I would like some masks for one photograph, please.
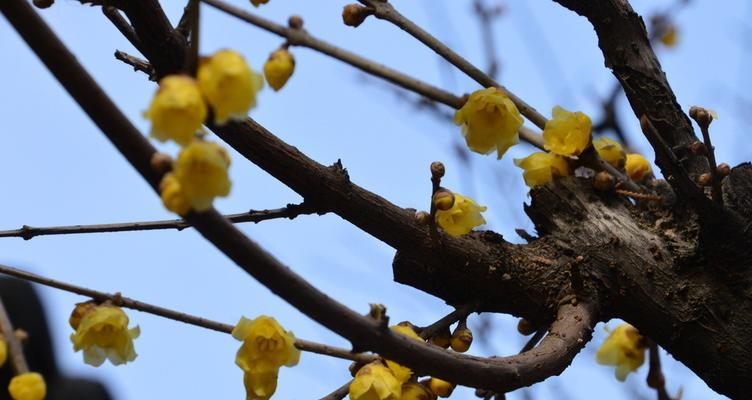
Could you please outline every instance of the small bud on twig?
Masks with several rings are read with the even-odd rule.
[[[356,4],[349,4],[344,7],[342,14],[343,21],[345,25],[353,27],[357,27],[364,22],[367,17],[373,14],[373,10],[369,8]]]
[[[464,320],[459,322],[458,326],[452,334],[450,344],[453,350],[457,352],[463,353],[469,350],[473,340],[473,335],[471,330],[467,326]]]
[[[33,0],[33,5],[40,9],[44,9],[48,8],[54,4],[54,0]]]
[[[172,170],[173,160],[169,155],[165,153],[158,152],[154,153],[150,161],[151,166],[154,171],[160,174],[166,173]]]
[[[443,164],[443,163],[436,161],[431,163],[430,168],[431,173],[433,178],[442,178],[445,174],[445,168]]]
[[[707,129],[713,120],[713,116],[712,116],[711,112],[704,108],[696,106],[691,106],[689,112],[689,114],[692,119],[694,119],[701,128]]]
[[[595,189],[604,192],[609,191],[614,188],[615,184],[615,179],[612,175],[605,171],[601,171],[594,176],[592,184]]]
[[[442,188],[436,191],[433,196],[432,201],[436,209],[444,211],[451,209],[454,204],[455,200],[453,193],[448,190]]]
[[[416,222],[420,225],[427,225],[430,221],[430,214],[424,211],[419,211],[415,213],[415,218]]]
[[[288,26],[293,29],[302,29],[304,24],[304,20],[300,16],[296,15],[293,15],[289,17],[288,22]]]
[[[701,186],[707,186],[711,184],[712,180],[712,175],[709,173],[704,173],[700,175],[699,175],[697,179],[697,183]]]
[[[726,163],[722,163],[718,165],[717,170],[718,174],[720,177],[724,177],[729,175],[731,171],[731,167]]]
[[[517,328],[518,332],[523,335],[526,336],[530,335],[536,332],[536,327],[530,320],[523,318],[519,320]]]
[[[693,154],[700,155],[707,155],[707,148],[704,143],[698,141],[694,141],[690,146],[690,150],[691,150]]]

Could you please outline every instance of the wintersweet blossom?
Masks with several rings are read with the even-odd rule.
[[[523,177],[527,186],[534,188],[545,184],[552,181],[557,177],[566,176],[570,174],[570,168],[565,158],[552,153],[540,152],[536,152],[522,159],[515,159],[513,163],[524,170]]]
[[[174,165],[173,172],[175,179],[179,184],[179,189],[175,189],[182,193],[190,204],[193,210],[199,212],[204,211],[210,208],[214,197],[223,197],[229,195],[231,187],[228,171],[230,159],[226,150],[218,144],[201,140],[196,140],[182,149]],[[175,209],[180,209],[184,206],[181,199],[174,197]],[[163,202],[166,197],[163,191]],[[165,189],[171,189],[168,185]]]
[[[652,169],[647,159],[643,156],[639,154],[635,153],[630,153],[632,154],[627,154],[625,168],[628,176],[633,180],[639,182],[652,172]]]
[[[266,81],[275,91],[279,91],[286,83],[293,73],[295,68],[295,60],[291,53],[286,48],[282,48],[273,52],[265,64],[263,70]]]
[[[436,210],[436,222],[442,229],[450,235],[456,237],[464,235],[470,232],[475,227],[487,223],[480,213],[486,211],[487,207],[478,205],[475,201],[470,198],[454,193],[455,202],[449,210]]]
[[[193,78],[182,75],[171,75],[162,79],[148,110],[143,115],[152,122],[150,135],[161,142],[172,140],[181,145],[186,145],[192,140],[206,118],[207,114],[207,108],[197,84]]]
[[[172,172],[171,172],[164,175],[159,186],[160,196],[164,206],[169,210],[179,215],[185,215],[190,211],[191,203],[182,191],[180,183]]]
[[[388,368],[392,371],[394,375],[399,381],[403,383],[408,381],[412,375],[412,370],[405,366],[399,364],[390,360],[386,360],[386,364]],[[415,340],[422,341],[424,340],[415,333],[415,332],[410,326],[404,325],[398,325],[391,327],[392,330]]]
[[[435,400],[437,396],[427,387],[420,383],[416,382],[409,382],[402,385],[402,394],[400,400]]]
[[[435,377],[431,377],[428,382],[428,386],[438,397],[447,398],[451,395],[455,387],[455,385],[451,383]]]
[[[614,167],[618,169],[624,168],[626,159],[626,155],[620,143],[610,138],[603,136],[593,139],[593,145],[600,157]]]
[[[507,149],[519,142],[518,129],[523,125],[523,120],[515,104],[499,88],[491,87],[473,92],[463,106],[455,112],[454,121],[457,125],[462,125],[462,131],[468,147],[473,151],[486,155],[496,149],[498,159],[502,158]]]
[[[596,356],[596,360],[599,364],[608,365],[616,366],[615,375],[619,381],[624,381],[629,373],[635,371],[644,363],[646,346],[644,338],[639,334],[638,330],[629,324],[623,323],[613,330],[598,350]]]
[[[554,106],[552,113],[552,118],[546,122],[543,133],[544,145],[545,149],[559,155],[570,157],[574,157],[578,156],[586,149],[590,142],[592,123],[589,117],[581,112],[570,112],[559,106]]]
[[[124,364],[134,360],[137,355],[134,349],[133,340],[139,336],[141,330],[138,326],[128,329],[129,318],[121,308],[111,305],[93,305],[89,303],[82,303],[76,306],[71,319],[72,326],[76,331],[69,337],[74,346],[74,351],[83,350],[84,363],[94,366],[99,366],[108,358],[113,365]],[[80,313],[79,308],[86,309]],[[78,313],[78,318],[72,317]]]
[[[42,375],[35,372],[27,372],[14,376],[11,380],[8,387],[8,392],[13,400],[42,400],[45,398],[47,390],[45,381]]]
[[[300,351],[295,346],[295,338],[292,332],[286,331],[274,318],[262,315],[252,320],[242,317],[232,331],[232,336],[236,339],[243,342],[236,355],[236,363],[244,372],[244,382],[248,399],[267,399],[273,395],[276,389],[279,368],[283,366],[292,367],[298,363],[300,356]]]
[[[220,50],[210,57],[201,60],[197,74],[198,84],[206,100],[212,108],[215,123],[221,125],[226,123],[230,120],[241,120],[245,118],[249,110],[256,105],[256,94],[263,86],[263,78],[252,70],[240,54],[231,50]]]
[[[375,361],[362,367],[355,376],[349,387],[349,396],[351,400],[400,400],[402,395],[402,383],[395,376],[392,371],[379,361]]]

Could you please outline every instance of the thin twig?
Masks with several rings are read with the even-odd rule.
[[[662,372],[659,352],[657,344],[648,338],[649,342],[649,369],[647,377],[647,382],[648,386],[656,390],[658,400],[672,400],[665,388],[665,379]]]
[[[390,22],[411,35],[448,61],[483,87],[496,87],[504,91],[525,117],[541,129],[544,129],[547,119],[532,107],[478,68],[412,21],[401,14],[387,1],[379,0],[358,0],[363,4],[372,8],[376,17]]]
[[[703,136],[703,141],[707,150],[707,157],[710,168],[711,180],[711,193],[712,199],[722,205],[723,202],[721,186],[721,179],[719,175],[714,149],[709,132],[709,124],[700,124],[700,128]]]
[[[473,303],[469,303],[457,308],[442,318],[431,324],[425,327],[417,329],[420,337],[424,339],[429,339],[461,319],[465,318],[477,308],[477,304]]]
[[[180,231],[193,225],[182,219],[119,223],[86,225],[79,225],[48,227],[32,227],[25,225],[21,229],[0,231],[0,237],[20,237],[25,240],[29,240],[37,236],[50,235],[78,234],[112,232],[142,231],[168,229],[175,229]],[[293,219],[300,215],[308,215],[316,213],[320,215],[325,213],[318,209],[305,203],[291,204],[284,208],[264,210],[253,210],[243,213],[224,215],[228,220],[234,223],[252,222],[256,223],[268,220],[286,218]]]
[[[134,56],[128,54],[122,51],[116,50],[115,53],[115,58],[133,67],[134,71],[138,71],[146,73],[150,81],[157,81],[157,75],[155,70],[151,64],[146,61]]]
[[[111,294],[98,291],[55,280],[28,272],[0,264],[0,273],[61,290],[73,293],[93,299],[99,302],[109,301],[118,306],[136,310],[192,325],[224,333],[230,334],[234,326],[214,321],[204,318],[146,303],[123,296],[119,293]],[[348,350],[314,342],[296,338],[295,345],[300,350],[358,362],[369,362],[375,359],[373,355],[362,353],[353,353]],[[0,310],[0,327],[6,333],[2,315],[4,311]],[[10,354],[13,354],[12,345]]]
[[[290,45],[309,48],[346,63],[367,73],[380,78],[439,103],[444,104],[455,109],[460,108],[463,104],[462,98],[444,90],[385,66],[348,51],[332,45],[311,35],[305,29],[292,29],[247,12],[239,8],[226,3],[220,0],[200,0],[204,3],[235,17],[274,34],[286,38]],[[521,127],[519,134],[521,139],[537,147],[542,148],[542,137],[528,128]]]
[[[188,52],[188,59],[186,63],[186,68],[191,76],[196,76],[198,65],[200,34],[200,0],[190,0],[189,5],[191,11],[189,19],[190,19],[190,43],[189,41],[190,48]]]
[[[340,400],[347,396],[349,392],[349,388],[352,381],[352,379],[334,391],[327,395],[321,398],[320,400]]]
[[[1,297],[0,300],[0,330],[7,344],[11,362],[12,365],[16,374],[21,374],[29,372],[29,368],[24,355],[22,346],[15,334],[15,330],[3,302]]]
[[[493,32],[493,23],[502,13],[504,9],[501,5],[491,6],[486,6],[482,0],[474,0],[474,11],[479,21],[479,25],[481,30],[481,37],[486,57],[487,67],[486,72],[490,77],[495,78],[498,76],[499,68],[499,62],[496,53],[495,36]]]
[[[102,12],[131,44],[138,49],[141,45],[140,39],[132,26],[125,19],[117,8],[107,5],[102,5]]]

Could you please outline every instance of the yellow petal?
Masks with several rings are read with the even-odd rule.
[[[172,140],[181,145],[186,145],[194,138],[196,133],[201,127],[207,116],[207,109],[196,81],[188,76],[178,75],[171,75],[161,79],[159,88],[144,116],[151,121],[151,136],[160,141]]]
[[[627,154],[625,168],[628,176],[633,180],[639,182],[647,176],[652,173],[652,169],[649,162],[645,157],[641,155],[636,153]]]
[[[547,121],[543,132],[544,144],[544,148],[556,154],[569,157],[577,156],[582,153],[589,144],[591,139],[591,130],[592,124],[590,118],[582,112],[570,112],[558,106],[554,106],[552,113],[553,118]]]
[[[478,205],[474,200],[454,192],[455,201],[452,207],[448,210],[437,210],[436,215],[436,222],[442,229],[450,235],[456,237],[464,235],[472,231],[474,227],[482,225],[486,223],[485,219],[482,217],[481,212],[486,211],[486,207]]]
[[[279,91],[286,83],[293,73],[295,68],[295,61],[291,53],[286,49],[279,49],[271,54],[263,69],[266,80],[270,87],[272,87],[275,91]]]
[[[522,118],[516,106],[501,90],[493,87],[472,92],[463,106],[455,113],[454,122],[462,127],[462,132],[465,138],[467,146],[474,152],[486,154],[496,150],[498,159],[501,159],[508,148],[519,142],[518,131],[523,122]]]
[[[513,163],[524,170],[523,175],[525,182],[529,187],[534,188],[545,184],[552,181],[556,177],[566,176],[570,175],[570,169],[566,160],[562,157],[555,154],[542,152],[536,152],[522,159],[515,159]]]
[[[252,71],[240,54],[230,50],[221,50],[210,57],[201,61],[197,74],[198,84],[203,94],[213,111],[215,123],[221,125],[231,120],[240,120],[245,118],[249,110],[256,105],[256,94],[263,86],[263,78],[258,74]]]
[[[45,381],[41,374],[34,372],[29,372],[17,375],[11,379],[8,388],[8,392],[13,400],[42,400],[45,398],[47,390]]]

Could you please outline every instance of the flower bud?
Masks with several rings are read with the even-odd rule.
[[[707,148],[704,143],[698,141],[694,141],[690,146],[690,150],[691,150],[693,154],[699,155],[703,155],[703,156],[707,154]]]
[[[296,15],[293,15],[289,17],[288,22],[288,26],[293,29],[300,29],[302,28],[304,24],[304,20],[300,16]]]
[[[731,167],[726,163],[722,163],[717,166],[717,172],[720,177],[724,177],[729,175],[731,171]]]
[[[419,211],[415,213],[415,218],[416,222],[420,225],[427,225],[430,221],[430,214],[424,211]]]
[[[518,332],[523,335],[526,336],[533,334],[536,331],[536,327],[530,320],[523,318],[519,320],[517,328]]]
[[[370,9],[357,4],[349,4],[344,7],[342,14],[343,21],[345,25],[353,27],[357,27],[364,22],[367,17],[373,14],[373,11]]]
[[[435,400],[436,396],[429,388],[420,383],[416,382],[408,382],[402,385],[402,394],[399,400]]]
[[[48,8],[54,4],[54,0],[33,0],[33,5],[40,9],[44,9]]]
[[[453,193],[445,189],[440,189],[434,193],[432,200],[434,206],[439,210],[445,211],[451,209],[454,204],[455,200]]]
[[[448,327],[442,331],[431,337],[430,342],[435,345],[442,347],[446,349],[446,348],[450,347],[452,335],[451,334]]]
[[[152,155],[150,162],[152,169],[156,172],[160,174],[164,174],[171,171],[173,165],[173,161],[172,157],[165,153],[157,152]]]
[[[592,184],[595,189],[604,192],[609,191],[614,188],[615,183],[615,179],[612,175],[605,171],[601,171],[594,176]]]
[[[695,120],[700,127],[706,128],[710,125],[713,120],[713,116],[710,111],[704,108],[696,106],[691,106],[689,112],[690,117]]]
[[[446,381],[433,377],[432,376],[428,382],[428,387],[438,396],[444,398],[448,398],[452,393],[454,389],[455,385]]]
[[[445,174],[445,169],[444,164],[438,161],[434,161],[436,162],[431,163],[430,168],[431,173],[433,178],[440,178],[444,176]]]
[[[707,186],[711,183],[712,179],[712,175],[709,173],[704,173],[700,175],[699,175],[697,179],[697,183],[701,186]]]
[[[464,322],[461,322],[452,334],[450,344],[452,349],[457,352],[463,353],[469,350],[472,343],[473,339],[472,331],[468,328]]]

